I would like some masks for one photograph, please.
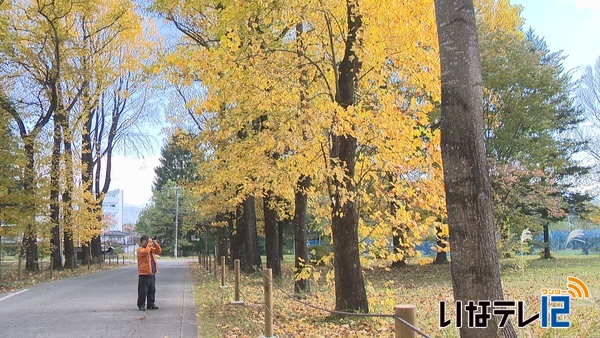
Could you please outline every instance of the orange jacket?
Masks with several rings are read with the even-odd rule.
[[[156,242],[154,242],[154,247],[148,245],[144,248],[140,246],[137,250],[138,270],[138,275],[152,275],[152,269],[150,252],[153,252],[153,256],[157,271],[158,273],[158,263],[155,255],[162,253],[162,249],[160,245]]]

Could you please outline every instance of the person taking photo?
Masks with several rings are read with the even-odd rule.
[[[155,303],[155,275],[158,271],[158,265],[156,255],[162,253],[162,249],[158,242],[152,238],[144,234],[140,239],[140,246],[137,250],[138,270],[138,274],[139,278],[138,283],[138,295],[137,306],[140,311],[146,311],[146,309],[158,309]]]

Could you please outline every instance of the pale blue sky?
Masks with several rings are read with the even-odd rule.
[[[592,65],[600,55],[600,0],[511,0],[512,4],[523,6],[522,17],[526,18],[524,29],[533,28],[537,35],[544,37],[551,51],[563,50],[568,57],[564,62],[565,69],[570,70],[578,67]],[[577,79],[579,74],[574,74]]]
[[[583,66],[592,65],[600,55],[600,0],[510,0],[512,4],[523,5],[522,15],[525,19],[525,29],[532,27],[538,35],[544,37],[551,51],[563,50],[567,58],[564,62],[565,69],[570,70]],[[154,156],[148,156],[144,159],[130,158],[118,155],[114,158],[111,189],[124,189],[124,200],[126,204],[145,205],[151,196],[151,188],[154,178],[153,168],[158,165],[158,157],[160,145],[158,145]],[[578,78],[579,72],[574,72],[574,79]]]

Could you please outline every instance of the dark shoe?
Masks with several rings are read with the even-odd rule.
[[[155,305],[152,305],[147,307],[149,309],[156,310],[154,309],[158,309],[160,308]]]
[[[146,311],[146,308],[144,306],[140,306],[137,308],[141,311]]]

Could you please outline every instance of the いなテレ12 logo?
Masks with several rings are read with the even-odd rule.
[[[569,276],[567,279],[567,289],[542,288],[541,293],[541,328],[569,328],[571,324],[569,320],[565,317],[571,313],[571,299],[590,299],[590,294],[589,289],[583,281],[577,277]]]
[[[521,300],[517,301],[513,300],[480,300],[476,301],[472,300],[465,302],[459,300],[455,302],[455,318],[446,318],[446,301],[440,301],[439,324],[440,328],[446,328],[454,322],[457,328],[465,326],[472,328],[486,328],[493,316],[499,317],[498,327],[503,329],[511,316],[516,317],[517,328],[523,328],[540,319],[541,328],[569,328],[571,324],[567,317],[571,312],[571,299],[587,299],[591,297],[589,289],[583,281],[577,277],[569,276],[567,280],[566,289],[552,288],[541,288],[541,298],[540,311],[529,316],[525,312],[525,302]],[[463,313],[466,320],[463,324]]]

